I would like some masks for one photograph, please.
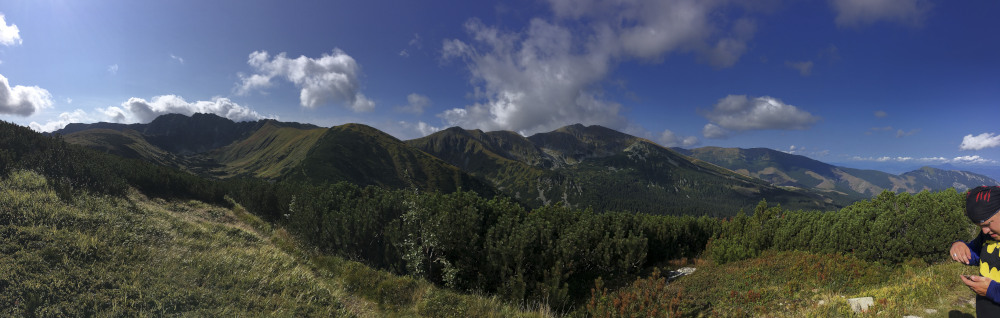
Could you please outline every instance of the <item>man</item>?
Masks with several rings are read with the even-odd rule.
[[[973,240],[969,242],[953,242],[950,252],[953,260],[970,265],[979,265],[980,276],[960,276],[961,280],[972,290],[977,294],[976,303],[977,317],[1000,317],[1000,261],[1000,213],[1000,186],[979,186],[967,192],[966,203],[966,215],[974,223],[981,227],[981,233]]]

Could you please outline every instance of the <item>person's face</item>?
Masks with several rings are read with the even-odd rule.
[[[1000,240],[1000,213],[998,213],[993,216],[984,222],[979,224],[983,233],[989,236],[994,240]]]

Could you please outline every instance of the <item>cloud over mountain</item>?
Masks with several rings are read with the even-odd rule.
[[[120,106],[112,106],[105,108],[97,108],[95,112],[88,113],[80,109],[70,112],[61,113],[57,119],[49,121],[44,124],[33,122],[28,126],[37,131],[48,132],[60,129],[71,123],[95,122],[99,121],[123,123],[148,123],[160,115],[176,113],[190,116],[196,113],[205,113],[214,114],[235,121],[251,121],[268,118],[247,107],[242,106],[227,98],[216,97],[209,101],[202,101],[188,102],[178,95],[162,95],[154,97],[150,100],[134,97],[124,102]]]
[[[266,118],[251,109],[241,106],[227,98],[217,97],[209,101],[186,102],[182,97],[175,95],[162,95],[153,97],[150,101],[140,98],[133,97],[121,104],[121,107],[111,107],[104,109],[104,113],[118,122],[132,122],[147,123],[161,115],[173,113],[183,114],[189,116],[195,113],[210,113],[236,121],[249,121]]]
[[[39,132],[52,132],[63,128],[70,123],[75,123],[88,122],[92,121],[91,116],[81,109],[77,109],[72,112],[64,112],[59,115],[58,119],[49,121],[44,124],[40,124],[33,121],[28,126],[32,129]]]
[[[707,138],[719,138],[726,135],[720,128],[729,131],[766,130],[801,130],[806,129],[819,120],[820,118],[800,109],[795,106],[784,103],[778,99],[766,96],[762,97],[749,98],[745,95],[730,95],[718,101],[711,111],[703,112],[703,114],[710,122],[703,131]]]
[[[473,18],[464,27],[473,40],[445,40],[442,51],[444,59],[464,61],[471,76],[474,104],[448,110],[438,115],[451,125],[488,130],[511,130],[526,134],[548,131],[572,123],[595,124],[613,128],[623,128],[629,125],[621,104],[606,97],[602,87],[618,62],[629,60],[658,61],[671,52],[688,52],[696,54],[699,60],[718,68],[731,66],[742,56],[756,29],[754,20],[744,17],[729,19],[712,19],[726,2],[712,1],[671,1],[649,0],[616,2],[591,0],[583,1],[551,0],[552,18],[535,17],[523,32],[517,32],[486,25]]]
[[[603,99],[599,91],[591,88],[608,74],[609,58],[573,52],[573,35],[569,29],[535,18],[525,34],[508,33],[473,20],[466,24],[466,29],[476,41],[470,44],[457,40],[445,41],[444,58],[465,60],[472,77],[471,82],[475,88],[475,97],[481,101],[465,107],[448,110],[440,115],[451,125],[488,130],[510,130],[528,134],[552,130],[569,123],[601,124],[610,127],[623,127],[626,119],[620,114],[621,104]]]
[[[962,142],[960,146],[960,150],[979,150],[987,148],[991,148],[1000,146],[1000,135],[996,135],[992,133],[983,133],[975,136],[971,134],[964,136]]]
[[[676,134],[670,130],[664,130],[661,134],[658,141],[662,145],[666,147],[689,147],[694,146],[700,143],[697,137],[693,136],[682,136]]]
[[[356,112],[363,112],[373,110],[376,104],[363,95],[360,91],[360,84],[359,77],[360,68],[355,59],[339,49],[335,49],[331,54],[324,54],[319,58],[311,58],[303,56],[294,59],[288,58],[284,52],[272,57],[265,51],[256,51],[250,54],[247,63],[254,69],[255,73],[250,75],[240,74],[241,83],[237,87],[237,94],[245,95],[254,90],[270,87],[275,77],[286,79],[300,89],[300,103],[303,107],[314,108],[329,102],[341,103],[348,107]]]

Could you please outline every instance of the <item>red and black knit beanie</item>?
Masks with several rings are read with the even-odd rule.
[[[966,204],[966,214],[972,222],[979,224],[984,222],[996,214],[1000,209],[1000,186],[980,186],[967,191]]]

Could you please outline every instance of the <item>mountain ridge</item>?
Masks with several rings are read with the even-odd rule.
[[[413,188],[421,190],[452,192],[462,189],[474,190],[487,197],[494,195],[495,191],[486,183],[438,159],[413,149],[404,149],[402,141],[371,127],[358,124],[347,124],[330,128],[322,128],[311,124],[287,123],[269,119],[250,122],[236,122],[211,114],[197,114],[190,116],[170,114],[158,117],[148,124],[128,124],[98,123],[91,126],[80,123],[58,131],[52,135],[65,135],[68,141],[121,156],[144,159],[161,165],[175,167],[192,173],[215,178],[250,177],[279,181],[285,179],[319,183],[332,183],[344,181],[360,185],[378,185],[393,188]],[[359,154],[347,159],[341,154]]]
[[[406,141],[411,145],[492,182],[498,187],[535,206],[559,202],[572,206],[592,207],[602,211],[628,211],[658,214],[703,214],[720,213],[713,209],[729,206],[732,213],[741,208],[747,208],[762,199],[802,208],[823,209],[833,207],[826,200],[806,191],[795,191],[772,186],[732,172],[715,165],[691,160],[677,152],[644,139],[599,126],[585,126],[578,124],[526,137],[507,132],[483,132],[452,127],[424,137]],[[712,196],[724,197],[725,205],[708,199],[710,191]],[[517,145],[515,154],[508,149],[516,149],[509,145]]]
[[[463,189],[486,193],[504,193],[531,207],[560,203],[568,206],[589,207],[602,211],[627,211],[657,214],[705,214],[723,216],[753,207],[762,198],[787,208],[827,210],[872,197],[882,191],[911,192],[968,187],[971,179],[989,183],[996,181],[970,172],[953,172],[925,169],[894,175],[884,172],[835,166],[806,157],[764,148],[733,148],[705,147],[693,149],[671,148],[602,126],[575,124],[526,137],[511,131],[488,132],[452,127],[421,138],[403,141],[365,124],[347,124],[329,128],[270,120],[236,122],[211,114],[182,115],[162,115],[149,124],[74,124],[56,132],[71,142],[128,157],[136,157],[200,174],[221,178],[244,176],[274,180],[297,180],[315,183],[346,181],[354,184],[451,192]]]
[[[711,162],[744,175],[760,178],[777,185],[819,189],[833,197],[849,202],[872,197],[884,191],[915,193],[925,190],[938,191],[952,187],[959,191],[985,184],[997,184],[996,179],[966,171],[948,170],[926,167],[897,175],[876,170],[851,168],[833,165],[799,155],[791,154],[767,148],[736,148],[702,147],[693,149],[673,148],[691,157]]]

